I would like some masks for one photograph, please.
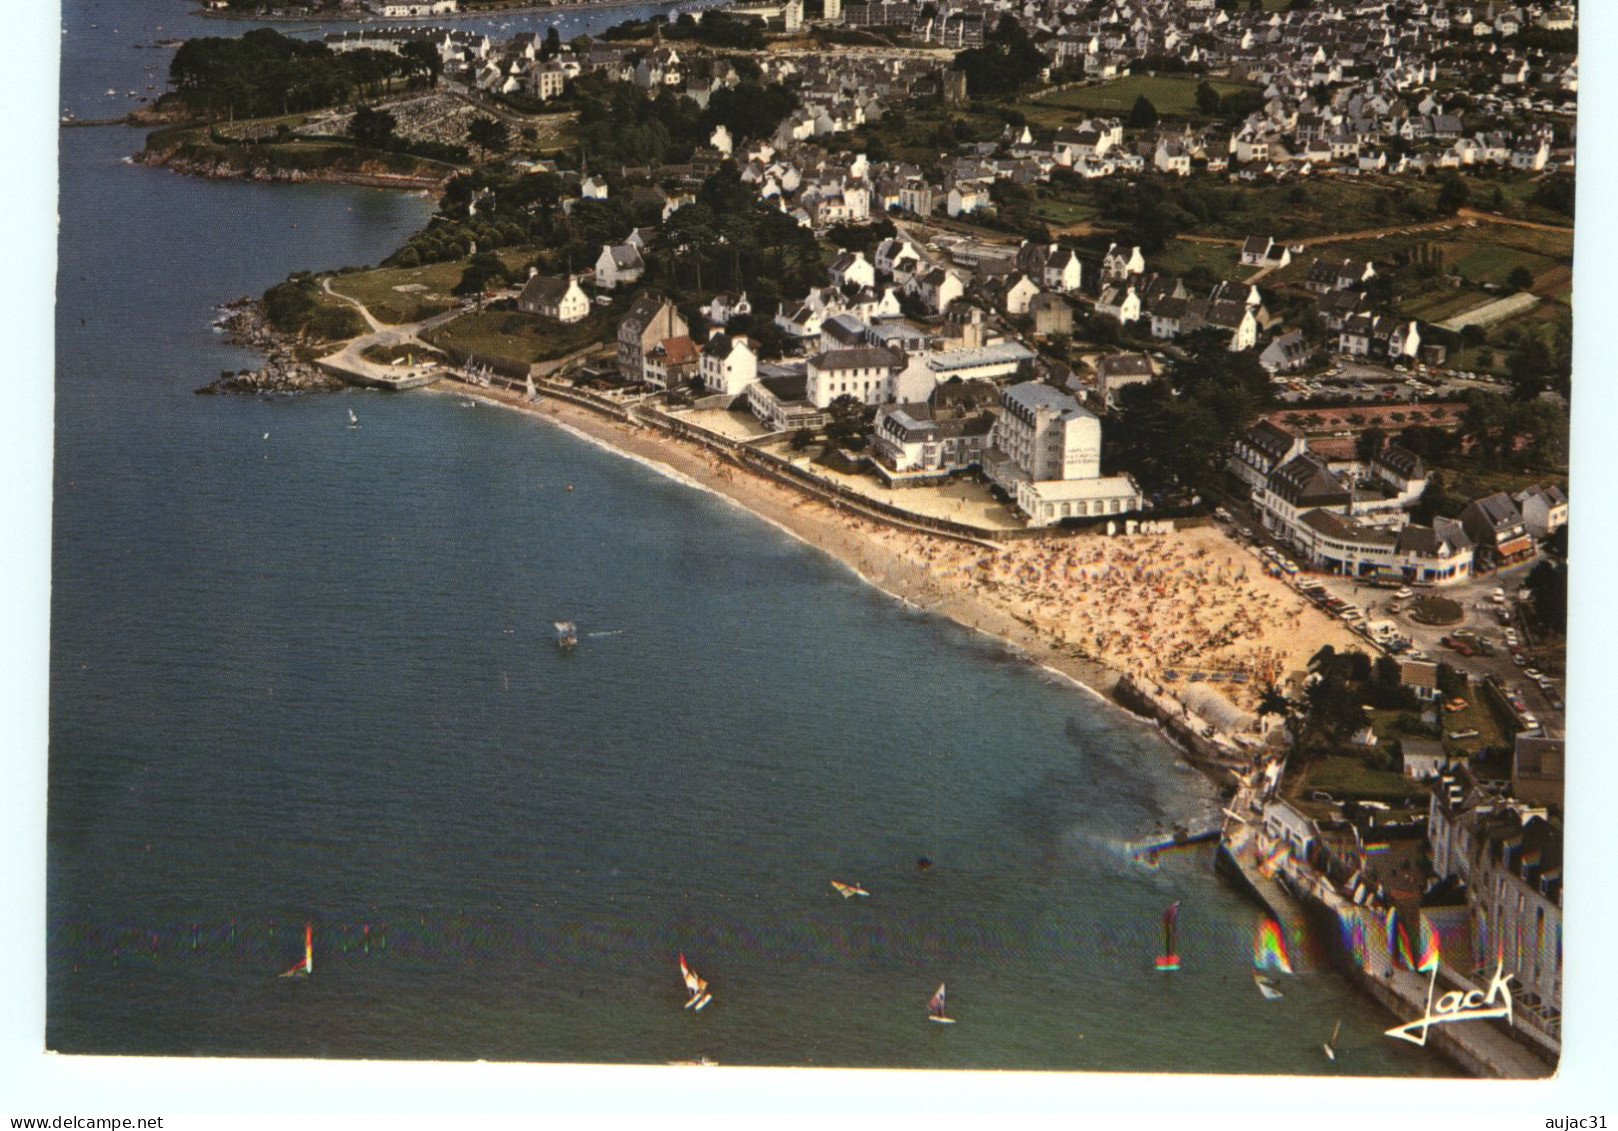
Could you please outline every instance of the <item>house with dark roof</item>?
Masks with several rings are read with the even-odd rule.
[[[873,452],[880,475],[892,486],[921,481],[979,465],[995,418],[993,412],[969,398],[938,395],[947,386],[940,386],[930,403],[891,404],[879,410],[873,429]],[[985,385],[992,395],[993,385]]]
[[[616,359],[620,375],[625,381],[640,382],[645,379],[645,360],[650,351],[665,340],[688,334],[689,326],[671,301],[652,294],[641,294],[634,302],[619,324],[616,336]]]
[[[589,314],[591,303],[574,275],[544,276],[536,274],[529,279],[517,301],[518,309],[524,312],[536,314],[563,323],[571,323],[583,320]]]
[[[1252,492],[1261,491],[1276,468],[1306,451],[1308,446],[1304,437],[1290,432],[1266,418],[1259,420],[1235,442],[1226,468]]]
[[[1469,985],[1482,989],[1499,970],[1513,979],[1513,1031],[1559,1055],[1561,1035],[1563,848],[1561,825],[1551,822],[1546,810],[1474,779],[1467,767],[1461,766],[1442,776],[1432,792],[1427,823],[1434,872],[1439,879],[1452,879],[1465,886],[1468,915],[1466,935],[1457,941],[1463,955],[1445,954],[1463,989]]]
[[[1253,500],[1265,529],[1283,537],[1287,536],[1301,515],[1308,511],[1319,509],[1347,516],[1352,503],[1352,493],[1319,458],[1306,451],[1273,470],[1261,490],[1254,492]]]
[[[659,342],[645,355],[643,376],[646,383],[657,388],[676,388],[686,384],[698,375],[699,349],[689,336],[679,335]]]
[[[1517,503],[1525,524],[1537,539],[1545,539],[1568,523],[1568,498],[1560,487],[1553,484],[1549,486],[1534,486],[1512,497]]]
[[[1431,527],[1409,523],[1398,530],[1394,565],[1409,583],[1443,585],[1462,582],[1473,574],[1474,545],[1459,521],[1435,516]]]
[[[1295,329],[1274,337],[1259,354],[1259,362],[1269,373],[1292,372],[1305,367],[1314,351],[1305,338],[1301,330]]]
[[[1148,383],[1156,376],[1150,359],[1145,353],[1121,352],[1102,355],[1095,363],[1095,380],[1096,390],[1103,403],[1110,407],[1116,407],[1118,391],[1128,386]]]
[[[745,336],[721,333],[710,338],[701,349],[700,372],[704,386],[712,393],[738,397],[758,378],[758,355],[753,342]]]
[[[1480,564],[1488,568],[1500,569],[1531,558],[1535,553],[1534,541],[1515,504],[1503,491],[1473,501],[1462,513],[1459,521],[1476,546]]]
[[[595,283],[598,288],[608,290],[638,281],[644,273],[645,266],[639,251],[633,244],[624,243],[617,245],[604,244],[595,265]]]
[[[748,407],[759,421],[774,432],[814,431],[824,428],[830,423],[830,414],[823,408],[814,405],[807,397],[807,377],[803,362],[795,365],[769,365],[760,367],[758,380],[747,386]]]
[[[806,370],[808,399],[819,408],[825,408],[841,396],[851,396],[862,403],[870,405],[884,404],[892,398],[894,377],[904,364],[903,358],[882,347],[859,347],[824,351],[808,360]]]

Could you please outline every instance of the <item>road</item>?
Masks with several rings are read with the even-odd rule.
[[[1418,596],[1435,595],[1449,598],[1461,605],[1464,615],[1462,622],[1444,626],[1421,625],[1408,616],[1411,600],[1396,599],[1397,590],[1377,588],[1364,581],[1304,570],[1296,579],[1317,581],[1333,595],[1362,608],[1368,620],[1392,620],[1400,633],[1412,638],[1414,651],[1431,661],[1442,661],[1467,674],[1476,684],[1493,675],[1507,688],[1519,691],[1527,708],[1551,734],[1562,734],[1565,727],[1565,706],[1555,707],[1549,694],[1524,674],[1525,668],[1536,667],[1552,677],[1556,703],[1564,702],[1562,678],[1566,657],[1529,646],[1520,614],[1516,612],[1515,595],[1538,558],[1496,573],[1485,573],[1448,587],[1421,586],[1415,590]],[[1271,545],[1296,562],[1297,554],[1290,548],[1267,537],[1249,504],[1233,505],[1234,527],[1252,530],[1254,548]],[[1458,632],[1471,633],[1486,639],[1494,648],[1494,656],[1465,656],[1439,643],[1442,638]],[[1524,665],[1517,665],[1507,644],[1492,593],[1497,588],[1505,590],[1506,608],[1513,611],[1512,624],[1526,658]],[[1363,648],[1374,655],[1382,651],[1367,638]]]

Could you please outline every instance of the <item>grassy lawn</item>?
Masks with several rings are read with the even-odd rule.
[[[1374,770],[1359,756],[1327,756],[1312,761],[1293,786],[1292,793],[1306,799],[1313,790],[1325,791],[1341,801],[1349,798],[1381,801],[1390,804],[1399,804],[1423,797],[1427,792],[1421,784],[1395,771]]]
[[[463,259],[425,265],[413,268],[382,268],[348,273],[332,277],[331,290],[364,303],[374,316],[382,322],[394,324],[416,322],[451,308],[458,301],[452,294],[469,261]],[[534,255],[533,248],[507,248],[496,252],[516,279],[521,278]]]
[[[560,358],[596,342],[609,339],[614,334],[615,320],[605,312],[596,311],[581,322],[564,325],[530,314],[514,311],[486,311],[459,318],[431,334],[431,340],[436,344],[473,352],[487,357],[507,359],[525,364]]]
[[[1040,98],[1028,100],[1033,104],[1118,117],[1127,116],[1138,97],[1143,95],[1154,105],[1160,116],[1201,117],[1196,107],[1195,92],[1205,76],[1190,74],[1186,75],[1132,75],[1095,85],[1071,88]],[[1209,80],[1214,89],[1222,96],[1249,88],[1253,85],[1219,80]]]
[[[1257,269],[1242,266],[1240,262],[1240,248],[1221,244],[1209,244],[1178,239],[1169,241],[1164,250],[1152,258],[1151,269],[1174,275],[1182,275],[1196,267],[1205,267],[1221,278],[1231,280],[1241,280],[1251,275]]]
[[[1065,197],[1049,197],[1042,194],[1030,208],[1031,215],[1054,226],[1063,226],[1092,221],[1098,216],[1097,210],[1086,202]]]

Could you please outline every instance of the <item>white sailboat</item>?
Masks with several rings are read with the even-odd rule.
[[[1257,987],[1266,1000],[1277,1000],[1285,995],[1277,988],[1272,980],[1255,971],[1253,977]]]
[[[578,642],[578,638],[576,625],[570,621],[557,621],[555,625],[558,647],[569,648],[576,646]]]
[[[945,1005],[946,991],[945,984],[941,983],[937,990],[928,1003],[928,1020],[942,1024],[955,1024],[955,1019],[948,1017],[945,1012]]]
[[[349,426],[350,429],[355,429],[359,427],[359,423],[357,417],[352,408],[348,408]]]
[[[679,961],[682,977],[690,995],[683,1008],[700,1012],[712,1000],[712,996],[707,990],[708,983],[688,964],[682,952],[679,956]]]

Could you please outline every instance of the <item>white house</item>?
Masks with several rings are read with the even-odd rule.
[[[1019,273],[1014,282],[1006,287],[1004,304],[1006,312],[1011,315],[1020,316],[1028,313],[1030,301],[1041,292],[1040,287],[1026,275]]]
[[[700,371],[704,386],[711,392],[735,397],[745,393],[747,387],[758,379],[758,358],[751,342],[745,337],[720,333],[709,339],[702,349]]]
[[[604,244],[595,265],[595,283],[598,288],[607,290],[638,281],[644,273],[645,267],[639,251],[628,243],[614,246]]]
[[[971,213],[992,206],[991,194],[986,187],[978,185],[957,185],[950,190],[946,202],[946,212],[952,218]]]
[[[734,317],[751,314],[752,308],[745,291],[738,293],[726,291],[717,293],[709,303],[700,308],[703,315],[710,325],[723,327]]]
[[[563,323],[571,323],[583,320],[590,312],[590,300],[578,283],[577,277],[572,275],[552,277],[535,275],[529,279],[518,300],[518,310],[536,314]]]
[[[1548,487],[1534,486],[1514,496],[1523,518],[1524,523],[1536,538],[1544,539],[1566,525],[1568,520],[1568,499],[1560,487],[1553,485]]]
[[[903,359],[886,349],[873,347],[856,348],[825,351],[809,359],[806,368],[808,400],[817,408],[825,408],[841,396],[848,395],[865,404],[878,405],[892,401],[894,378],[903,366]]]
[[[828,267],[828,274],[833,283],[841,288],[852,284],[859,287],[874,287],[876,276],[875,266],[866,259],[863,251],[842,251]]]

